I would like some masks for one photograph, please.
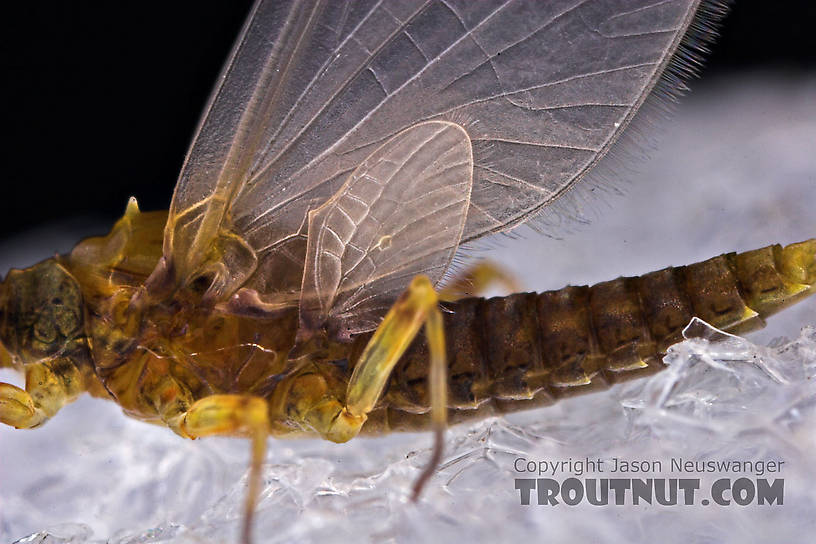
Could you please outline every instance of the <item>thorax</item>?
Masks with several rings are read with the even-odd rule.
[[[296,306],[272,318],[244,317],[200,305],[201,299],[187,289],[163,300],[141,305],[131,303],[162,255],[163,228],[166,222],[167,212],[143,213],[131,202],[126,213],[114,226],[108,235],[84,240],[60,260],[81,286],[86,310],[85,325],[96,373],[108,391],[128,414],[147,420],[157,419],[156,401],[148,392],[161,380],[172,379],[190,392],[194,400],[215,393],[241,393],[269,396],[292,366],[287,359],[294,342],[298,323]]]
[[[148,419],[155,415],[155,400],[147,393],[168,376],[191,393],[194,400],[217,393],[237,393],[269,396],[288,370],[288,355],[294,343],[297,324],[296,308],[273,319],[262,319],[242,317],[200,307],[193,301],[176,298],[169,301],[137,309],[131,302],[135,289],[122,285],[112,296],[96,298],[89,303],[89,335],[97,374],[122,407],[133,415]]]

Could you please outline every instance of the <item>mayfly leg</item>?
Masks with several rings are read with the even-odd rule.
[[[392,307],[366,346],[355,367],[347,388],[346,405],[343,411],[352,418],[338,418],[338,421],[363,421],[380,398],[395,366],[424,324],[430,352],[430,382],[431,412],[435,438],[431,459],[414,485],[412,500],[417,499],[424,485],[436,469],[441,459],[444,441],[444,433],[447,423],[447,396],[446,357],[442,316],[438,306],[438,297],[429,279],[421,274],[413,280],[408,288]]]
[[[434,444],[432,456],[422,473],[415,483],[412,494],[412,500],[417,501],[425,484],[440,464],[444,445],[444,432],[447,425],[447,366],[443,319],[438,307],[434,306],[430,311],[425,324],[425,328],[430,354],[430,377],[431,413],[434,436]]]
[[[261,398],[248,395],[224,394],[211,395],[188,405],[189,392],[171,379],[161,381],[151,392],[157,401],[157,406],[165,423],[181,436],[192,439],[215,435],[248,436],[251,441],[251,461],[241,535],[241,544],[249,544],[251,540],[251,532],[254,513],[260,491],[262,465],[266,452],[266,443],[270,429],[267,401]]]
[[[52,417],[65,405],[76,399],[85,389],[82,374],[73,363],[65,359],[58,358],[51,361],[26,366],[26,385],[25,390],[10,384],[0,382],[0,422],[19,428],[34,428],[43,424]]]
[[[521,287],[517,279],[510,273],[497,264],[484,260],[467,267],[451,279],[438,293],[439,300],[443,302],[454,302],[466,297],[480,296],[494,286],[498,286],[507,293],[521,292]]]
[[[253,517],[260,489],[262,464],[266,453],[266,443],[269,433],[268,405],[264,399],[245,395],[223,394],[204,398],[194,403],[186,413],[181,424],[181,429],[191,438],[213,435],[249,434],[251,442],[251,462],[241,536],[241,543],[250,544]]]

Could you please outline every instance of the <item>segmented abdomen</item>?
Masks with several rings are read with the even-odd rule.
[[[667,268],[638,277],[624,277],[590,286],[571,287],[543,293],[524,293],[488,299],[467,298],[449,306],[452,311],[444,316],[449,368],[449,417],[452,422],[549,404],[564,396],[606,388],[616,382],[650,374],[664,367],[661,360],[668,346],[682,340],[682,330],[694,315],[721,329],[740,333],[764,326],[762,318],[814,292],[816,281],[816,239],[783,247],[775,245],[739,254],[725,254],[693,265]],[[424,341],[420,337],[406,353],[392,375],[386,395],[365,426],[363,431],[413,430],[428,426],[427,390],[428,356]]]

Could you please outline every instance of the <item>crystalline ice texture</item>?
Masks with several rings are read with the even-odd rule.
[[[342,447],[312,440],[271,444],[256,531],[260,542],[320,541],[337,542],[363,535],[377,541],[392,536],[411,541],[440,541],[452,538],[481,538],[487,530],[506,539],[534,534],[551,541],[637,538],[646,527],[663,527],[665,542],[686,542],[690,539],[731,540],[736,530],[788,542],[812,529],[816,500],[811,488],[816,465],[811,453],[816,443],[816,329],[807,326],[796,340],[764,348],[694,321],[687,330],[688,340],[671,348],[666,360],[670,368],[647,380],[614,387],[607,392],[565,400],[551,407],[454,428],[448,435],[444,464],[418,505],[408,502],[407,493],[429,454],[430,437],[422,435],[397,435],[387,438],[358,440]],[[105,403],[88,402],[84,409],[94,414],[95,424],[78,436],[68,430],[48,438],[66,451],[38,465],[42,453],[23,441],[16,453],[31,458],[32,473],[3,476],[15,494],[3,494],[3,530],[9,536],[39,525],[43,530],[19,542],[76,543],[104,541],[120,543],[232,541],[236,535],[245,486],[246,444],[226,439],[182,442],[167,432],[125,420]],[[561,461],[602,458],[610,468],[614,459],[661,460],[666,468],[672,457],[693,460],[785,460],[783,471],[765,476],[785,478],[784,506],[588,506],[521,506],[513,478],[538,476],[515,472],[514,460]],[[664,473],[618,475],[649,478],[678,477],[665,468]],[[556,474],[555,478],[611,477],[615,474]],[[697,474],[706,486],[725,474]],[[37,518],[47,512],[54,523]]]

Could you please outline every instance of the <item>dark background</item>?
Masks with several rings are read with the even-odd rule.
[[[252,2],[242,1],[103,3],[38,2],[3,10],[3,127],[7,140],[0,197],[0,241],[22,231],[75,216],[111,222],[123,212],[128,196],[135,195],[144,209],[166,208],[190,139],[210,89]],[[743,1],[732,7],[703,75],[707,81],[739,71],[766,70],[801,72],[816,70],[816,42],[813,27],[816,22],[816,3],[804,0],[783,2]]]

